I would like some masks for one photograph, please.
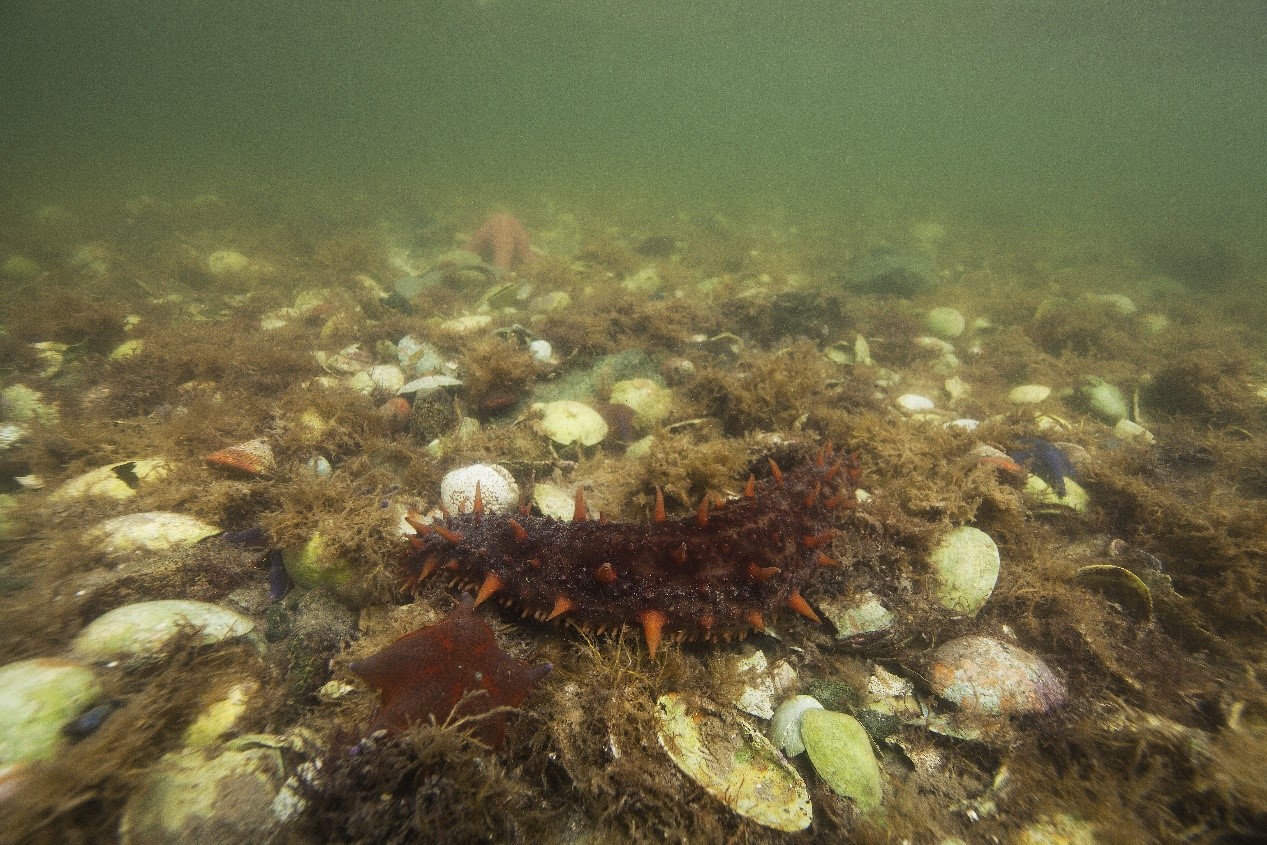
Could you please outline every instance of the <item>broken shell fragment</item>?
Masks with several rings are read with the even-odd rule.
[[[177,546],[190,545],[220,532],[218,528],[183,514],[157,511],[125,515],[104,521],[85,532],[85,540],[109,556],[123,555],[132,552],[160,552]]]
[[[241,614],[209,603],[190,600],[172,599],[134,603],[111,610],[87,625],[72,641],[71,653],[80,659],[103,662],[117,660],[145,662],[158,656],[185,631],[197,633],[199,645],[207,645],[248,634],[254,629],[254,622]]]
[[[861,723],[852,716],[823,709],[811,709],[804,712],[801,721],[801,737],[815,771],[834,792],[853,801],[861,812],[868,813],[880,808],[883,798],[883,779],[869,737]]]
[[[930,555],[930,563],[935,580],[934,593],[937,600],[946,609],[973,616],[990,597],[998,578],[1000,567],[1000,554],[996,544],[987,534],[971,526],[962,526],[951,531],[942,538]]]
[[[271,447],[265,439],[257,438],[213,452],[205,458],[207,464],[249,476],[268,475],[275,467],[275,458]]]
[[[775,830],[794,832],[807,828],[812,820],[812,807],[807,787],[797,772],[768,740],[739,715],[706,704],[691,705],[678,692],[661,695],[656,704],[657,733],[660,744],[679,769],[706,791],[738,814]]]
[[[1067,697],[1064,685],[1041,659],[1019,647],[984,636],[966,636],[946,642],[934,653],[930,673],[930,685],[937,695],[966,712],[992,715],[1048,712],[1062,705]]]

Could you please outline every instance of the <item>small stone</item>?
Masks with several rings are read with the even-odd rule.
[[[933,400],[924,396],[917,394],[903,394],[896,399],[896,403],[902,411],[913,414],[920,413],[926,413],[935,410],[935,404]]]
[[[783,701],[774,713],[770,727],[772,741],[789,758],[794,757],[804,752],[805,748],[801,735],[801,723],[804,713],[812,709],[824,709],[822,704],[814,697],[807,695],[797,695]]]
[[[616,382],[612,387],[610,397],[611,403],[625,405],[634,411],[634,424],[643,430],[655,427],[667,419],[672,411],[673,401],[672,391],[647,378],[635,378]]]
[[[327,589],[339,596],[350,597],[356,593],[358,572],[350,560],[333,549],[325,535],[315,531],[305,544],[283,551],[283,564],[288,575],[297,584],[306,589]]]
[[[944,340],[952,340],[961,336],[966,329],[967,321],[964,315],[956,309],[949,307],[936,307],[926,313],[924,323],[928,331],[935,336]]]
[[[842,598],[829,597],[820,600],[819,605],[828,619],[836,629],[836,639],[845,640],[891,628],[894,622],[894,615],[880,600],[876,594],[868,591]]]
[[[1128,419],[1123,418],[1118,420],[1114,427],[1114,435],[1124,440],[1137,440],[1147,443],[1152,443],[1155,439],[1154,435],[1144,427]]]
[[[1027,500],[1039,509],[1060,511],[1064,507],[1079,513],[1085,513],[1090,503],[1089,493],[1076,480],[1066,477],[1063,481],[1066,491],[1063,496],[1039,476],[1030,474],[1022,491]]]
[[[945,642],[934,654],[930,671],[930,685],[936,694],[966,712],[994,715],[1048,712],[1062,705],[1067,697],[1064,685],[1041,659],[1019,647],[984,636],[967,636]]]
[[[930,555],[929,561],[934,577],[934,593],[939,603],[949,610],[974,616],[989,598],[997,581],[1000,568],[1000,554],[996,544],[987,534],[971,526],[962,526],[951,531],[940,540]]]
[[[86,626],[72,641],[70,653],[81,659],[100,662],[121,660],[145,662],[157,656],[184,632],[192,630],[197,633],[199,644],[206,645],[246,635],[254,629],[253,621],[233,611],[209,603],[189,600],[172,599],[134,603],[111,610]]]
[[[1034,384],[1024,384],[1012,388],[1006,397],[1010,403],[1020,405],[1037,404],[1047,400],[1053,391],[1048,385]]]
[[[1109,424],[1115,424],[1119,421],[1128,418],[1130,410],[1126,399],[1117,387],[1099,378],[1089,377],[1086,384],[1080,390],[1081,395],[1093,412]]]
[[[101,696],[102,688],[93,671],[88,667],[63,659],[37,658],[10,663],[0,668],[0,766],[7,766],[14,763],[52,758],[63,741],[62,727],[91,706]]]
[[[519,507],[520,490],[512,474],[502,466],[493,464],[475,464],[450,471],[442,478],[440,497],[441,505],[451,514],[469,513],[473,508],[477,483],[480,488],[480,495],[485,511],[495,513],[508,513]]]
[[[852,716],[823,709],[810,709],[804,712],[801,719],[802,740],[814,769],[828,786],[838,794],[853,801],[861,812],[869,813],[879,809],[883,800],[883,778],[868,735],[861,723]]]

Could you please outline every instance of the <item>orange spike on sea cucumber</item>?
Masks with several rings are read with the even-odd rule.
[[[748,569],[748,574],[751,579],[757,582],[762,582],[780,573],[782,570],[778,567],[759,567],[754,563],[750,563]]]
[[[840,532],[836,529],[830,529],[820,534],[802,537],[802,544],[807,548],[817,548],[828,544]]]
[[[756,482],[755,475],[750,473],[743,492],[743,496],[746,498],[755,498],[756,488]]]
[[[677,566],[684,566],[688,558],[686,542],[682,542],[679,546],[670,551],[670,557]]]
[[[804,500],[804,504],[807,509],[813,506],[817,500],[820,493],[821,487],[821,483],[815,483],[811,491],[806,496]]]
[[[462,534],[451,530],[442,525],[436,523],[431,526],[434,531],[447,541],[455,544],[463,542],[464,538]]]
[[[777,486],[782,487],[784,479],[783,472],[776,462],[771,457],[768,460],[772,475],[775,481]]]
[[[475,486],[473,506],[473,511],[477,522],[484,512],[485,507],[482,495],[481,482],[477,480]]]
[[[406,523],[420,536],[430,533],[432,527],[420,521],[422,516],[412,511],[405,516]]]
[[[587,521],[588,515],[583,489],[578,487],[575,494],[575,505],[573,517],[573,522],[582,522]]]
[[[759,611],[752,610],[745,617],[746,621],[754,628],[758,630],[764,630],[765,627],[762,615]]]
[[[696,516],[696,523],[702,528],[707,526],[709,519],[709,498],[706,493],[701,500]]]
[[[433,555],[426,559],[421,568],[417,580],[420,581],[424,580],[433,574],[439,567],[439,560]]]
[[[529,536],[525,528],[515,519],[510,519],[506,522],[512,530],[516,542],[522,543],[528,540]]]
[[[825,466],[826,458],[826,447],[821,447],[815,456],[814,461],[815,466],[820,468]]]
[[[546,618],[547,621],[552,620],[574,608],[575,604],[571,599],[566,596],[560,595],[556,600],[550,613]]]
[[[711,631],[715,621],[714,615],[710,612],[706,611],[699,617],[698,622],[701,627],[705,630],[706,634]]]
[[[843,563],[832,558],[820,551],[816,556],[815,561],[819,566],[842,567]]]
[[[658,522],[664,522],[667,518],[663,493],[659,485],[655,486],[655,502],[653,514],[653,521]]]
[[[789,597],[787,602],[787,606],[799,614],[817,623],[822,622],[818,616],[799,592],[798,590],[794,590]]]
[[[843,467],[842,463],[837,459],[830,468],[827,469],[823,476],[824,480],[831,482]]]
[[[618,579],[618,575],[612,566],[610,562],[604,562],[593,573],[596,580],[605,585],[610,585]]]
[[[493,571],[489,571],[486,576],[479,590],[473,605],[477,606],[497,592],[502,589],[505,585],[501,578]]]
[[[661,611],[650,609],[640,613],[639,618],[643,626],[646,640],[651,658],[655,659],[663,628],[668,620],[666,615]]]

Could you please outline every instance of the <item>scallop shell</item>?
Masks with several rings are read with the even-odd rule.
[[[274,455],[271,447],[265,439],[257,438],[213,452],[205,458],[207,464],[253,476],[268,475],[276,466]]]

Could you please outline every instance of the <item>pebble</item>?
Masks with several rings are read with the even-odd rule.
[[[1012,388],[1006,397],[1010,403],[1020,405],[1037,404],[1046,400],[1052,394],[1052,388],[1046,385],[1036,384],[1024,384]]]
[[[218,275],[240,273],[250,268],[250,260],[243,254],[237,251],[228,249],[214,251],[206,257],[206,269],[213,274]]]
[[[949,307],[936,307],[926,313],[924,321],[925,326],[930,333],[944,340],[952,340],[961,336],[967,327],[967,321],[964,315],[956,309]]]
[[[924,396],[917,394],[903,394],[896,399],[896,403],[900,409],[907,413],[913,414],[930,412],[935,410],[935,404],[933,400]]]
[[[971,526],[962,526],[951,531],[942,538],[930,554],[929,561],[934,578],[934,595],[943,607],[961,614],[975,615],[990,597],[998,578],[1000,567],[1000,554],[997,546],[987,534]]]
[[[1119,388],[1101,379],[1094,377],[1087,377],[1087,382],[1079,391],[1093,412],[1109,424],[1115,424],[1119,421],[1128,418],[1130,409],[1126,400]]]
[[[130,662],[146,662],[159,655],[184,632],[191,630],[197,633],[199,644],[206,645],[249,634],[254,628],[254,622],[238,613],[209,603],[182,599],[169,599],[135,603],[116,608],[99,617],[80,631],[71,644],[71,654],[80,659],[96,662],[122,660]]]
[[[994,715],[1048,712],[1062,705],[1067,697],[1064,685],[1042,660],[1022,648],[987,637],[972,635],[951,640],[945,643],[934,653],[929,676],[931,688],[937,695],[966,712]]]

